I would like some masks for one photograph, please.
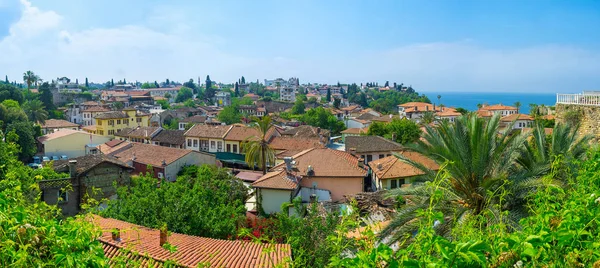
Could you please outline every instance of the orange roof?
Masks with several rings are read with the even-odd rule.
[[[552,135],[553,132],[553,128],[544,128],[545,135]],[[522,132],[528,132],[533,131],[533,128],[524,128],[523,127]]]
[[[517,120],[522,120],[531,121],[535,120],[531,116],[523,114],[513,114],[501,118],[500,120],[504,122],[511,122]]]
[[[97,130],[97,126],[95,125],[92,125],[88,126],[82,127],[82,130],[93,132],[95,132]]]
[[[481,107],[480,110],[496,111],[499,110],[517,110],[517,108],[512,106],[506,106],[501,104],[497,104],[495,105],[489,105]]]
[[[174,148],[140,143],[130,143],[131,147],[125,149],[118,152],[114,153],[115,157],[124,162],[131,160],[135,155],[135,162],[136,162],[157,167],[162,167],[163,160],[168,165],[181,158],[193,152],[192,150]]]
[[[251,138],[255,138],[260,141],[260,134],[258,130],[252,127],[241,126],[239,125],[235,125],[227,132],[224,138],[225,140],[232,141],[244,141]]]
[[[38,141],[43,143],[43,142],[71,135],[71,134],[80,133],[87,135],[94,135],[83,131],[68,129],[61,129],[61,130],[53,132],[54,133],[47,134],[43,136],[38,137]]]
[[[168,237],[167,242],[176,247],[176,251],[172,253],[159,244],[160,231],[142,226],[118,220],[94,215],[92,221],[102,229],[102,234],[97,238],[103,245],[105,255],[109,258],[115,258],[119,256],[123,256],[128,259],[142,260],[146,263],[154,261],[157,266],[162,266],[165,261],[171,260],[184,267],[205,267],[206,263],[209,267],[272,267],[284,265],[286,261],[291,259],[291,248],[289,244],[266,244],[237,240],[223,240],[173,233]],[[120,231],[120,241],[112,240],[112,231],[117,227]],[[131,250],[131,254],[126,251]]]
[[[555,120],[555,116],[553,115],[545,115],[541,117],[543,118],[541,119],[550,120]]]
[[[92,106],[88,108],[83,110],[82,112],[108,112],[111,110],[105,107],[99,106]]]
[[[232,127],[231,125],[203,125],[197,124],[185,132],[184,136],[208,138],[221,138],[225,137],[228,132]]]
[[[283,137],[274,137],[270,143],[271,148],[278,150],[295,150],[300,151],[312,148],[324,148],[325,146],[319,142],[319,138],[305,138]]]
[[[258,188],[280,189],[285,190],[295,190],[298,186],[297,182],[293,181],[287,177],[287,173],[285,169],[279,169],[276,171],[270,172],[264,175],[259,179],[252,184],[253,187]]]
[[[65,120],[57,119],[47,119],[41,127],[45,129],[46,128],[64,128],[79,127],[79,125]]]
[[[351,106],[340,108],[340,110],[345,111],[352,111],[358,109],[360,109],[360,106],[356,105],[353,105]]]
[[[478,117],[489,117],[493,116],[493,112],[492,111],[484,110],[477,110],[476,113]]]
[[[293,156],[294,161],[296,161],[296,169],[299,173],[299,175],[306,175],[307,173],[308,166],[312,167],[314,172],[314,176],[319,177],[364,177],[366,174],[366,170],[358,166],[358,159],[351,154],[346,152],[325,148],[314,148],[312,149],[308,149]],[[285,163],[281,163],[273,168],[274,169],[285,167]]]
[[[384,158],[372,161],[368,164],[379,179],[388,179],[408,177],[416,176],[425,174],[423,171],[407,163],[392,155]],[[416,152],[402,152],[401,154],[413,161],[417,162],[432,170],[435,170],[439,169],[439,165],[432,160]]]
[[[365,133],[365,135],[368,131],[368,127],[364,128],[349,128],[341,132],[343,134],[361,134]]]
[[[403,104],[397,105],[400,107],[404,107],[404,112],[406,113],[419,112],[434,111],[434,105],[429,103],[419,102],[409,102]],[[435,107],[435,111],[440,111],[440,107]]]
[[[125,148],[129,146],[131,146],[131,142],[120,140],[115,139],[106,143],[98,145],[97,147],[99,151],[106,155],[112,154],[118,151],[123,148]],[[122,161],[126,162],[125,160]]]
[[[453,108],[449,108],[445,107],[440,109],[441,111],[436,113],[436,115],[442,117],[457,116],[461,116],[462,114],[456,111],[457,110]]]

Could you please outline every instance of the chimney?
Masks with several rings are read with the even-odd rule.
[[[166,242],[167,244],[168,236],[168,231],[166,226],[165,226],[161,228],[160,229],[159,245],[162,247]]]
[[[69,160],[68,164],[70,177],[73,178],[75,178],[77,174],[76,168],[77,164],[77,160]]]
[[[119,242],[121,241],[120,236],[120,229],[118,228],[114,228],[111,232],[112,239],[115,241]]]
[[[167,166],[166,162],[167,161],[163,159],[161,164],[162,164],[163,167],[166,167]]]
[[[397,136],[395,132],[391,134],[393,135],[391,137],[392,141],[396,141],[396,138]]]
[[[429,111],[429,106],[426,105],[425,107],[426,109],[424,110]]]
[[[321,131],[321,128],[319,127],[317,127],[316,132],[318,135]]]
[[[362,158],[358,158],[358,165],[360,168],[364,168],[364,159]]]
[[[311,203],[315,203],[317,198],[316,194],[311,194],[309,198],[310,202]]]
[[[414,110],[417,111],[418,111],[418,106],[414,106]]]

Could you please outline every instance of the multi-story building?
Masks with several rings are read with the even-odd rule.
[[[137,110],[130,108],[120,111],[106,112],[98,115],[94,118],[97,123],[93,126],[83,128],[85,131],[96,134],[106,136],[114,136],[118,132],[125,128],[148,127],[150,119],[150,114],[140,113]]]
[[[215,126],[209,125],[201,125],[197,124],[184,133],[186,140],[186,149],[197,151],[210,152],[225,152],[225,142],[224,138],[233,126],[219,125]]]
[[[150,92],[151,97],[161,97],[166,98],[165,96],[168,94],[170,95],[170,98],[167,98],[169,102],[171,103],[174,102],[178,93],[181,88],[181,86],[177,86],[179,87],[173,87],[157,88],[145,89]]]
[[[95,117],[100,114],[101,114],[112,111],[110,109],[104,106],[91,106],[91,107],[83,109],[81,113],[81,118],[82,116],[81,122],[83,126],[91,126],[96,124],[96,122]]]
[[[296,98],[296,88],[294,87],[280,87],[280,100],[283,101],[290,102],[294,102]]]

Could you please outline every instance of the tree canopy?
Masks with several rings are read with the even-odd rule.
[[[179,91],[176,97],[176,99],[175,101],[179,103],[184,102],[189,99],[193,98],[193,94],[192,89],[191,89],[187,87],[182,87]]]

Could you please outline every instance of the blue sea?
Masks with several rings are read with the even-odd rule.
[[[448,107],[460,107],[472,111],[477,110],[477,104],[500,104],[514,106],[514,103],[518,101],[521,102],[520,113],[527,114],[529,113],[529,104],[535,104],[539,105],[543,104],[547,106],[554,106],[556,103],[556,93],[519,93],[475,92],[442,92],[438,93],[432,92],[424,92],[424,94],[436,105],[440,103]],[[437,95],[441,95],[441,99],[438,103]]]

